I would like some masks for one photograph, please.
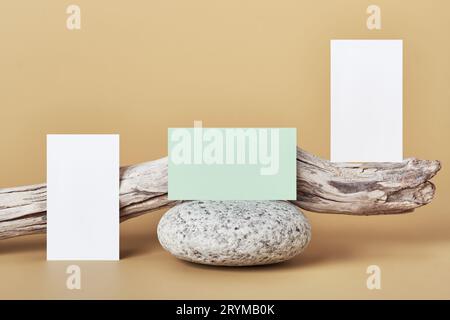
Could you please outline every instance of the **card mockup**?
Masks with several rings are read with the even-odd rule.
[[[48,134],[47,139],[47,260],[119,260],[119,135],[89,134]]]
[[[331,40],[331,162],[399,162],[403,160],[402,139],[402,63],[403,40]]]
[[[195,127],[193,128],[169,128],[168,133],[169,164],[168,169],[168,198],[176,200],[295,200],[297,196],[296,178],[296,128],[209,128]]]

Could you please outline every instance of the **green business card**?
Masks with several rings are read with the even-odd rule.
[[[204,128],[197,122],[194,128],[168,128],[169,166],[168,197],[172,200],[296,200],[296,128]]]

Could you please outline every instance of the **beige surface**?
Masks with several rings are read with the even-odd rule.
[[[324,157],[329,157],[329,40],[333,38],[404,38],[404,134],[405,156],[442,160],[444,168],[435,180],[438,191],[434,203],[406,216],[354,217],[307,213],[313,225],[313,240],[306,252],[288,263],[274,266],[241,269],[211,268],[178,261],[162,250],[154,233],[161,212],[130,220],[121,226],[121,261],[117,263],[82,263],[82,291],[76,292],[65,289],[65,263],[46,263],[44,235],[0,241],[0,298],[426,298],[450,298],[450,211],[446,202],[450,191],[450,176],[448,172],[450,127],[450,1],[375,1],[382,9],[382,31],[367,31],[365,8],[373,2],[359,1],[179,0],[137,1],[132,4],[122,1],[76,1],[82,9],[82,31],[65,30],[65,9],[69,2],[8,0],[0,2],[0,148],[0,187],[43,182],[45,178],[45,134],[50,133],[121,133],[121,164],[128,164],[158,158],[166,154],[166,128],[172,126],[190,126],[197,118],[209,126],[290,126],[298,128],[300,146]],[[382,291],[369,291],[365,286],[366,266],[377,263],[382,269]]]

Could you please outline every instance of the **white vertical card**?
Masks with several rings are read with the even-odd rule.
[[[119,135],[102,135],[52,134],[47,136],[47,260],[119,260]]]
[[[402,139],[402,50],[403,44],[402,40],[331,40],[331,161],[336,162],[398,162],[403,160]]]

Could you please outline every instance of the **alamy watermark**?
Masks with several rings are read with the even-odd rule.
[[[72,290],[80,290],[81,288],[81,268],[77,265],[69,265],[66,269],[66,274],[70,275],[66,278],[66,285],[67,289]]]
[[[279,129],[273,128],[225,128],[221,129],[215,128],[203,128],[202,121],[195,121],[193,131],[186,128],[176,128],[172,130],[169,138],[172,144],[171,155],[171,159],[174,165],[243,165],[257,165],[260,167],[259,171],[261,175],[275,175],[279,173],[280,159],[280,134]]]
[[[366,285],[369,290],[375,290],[373,289],[380,290],[381,288],[381,268],[377,265],[371,265],[367,267],[366,272],[369,276],[366,281]]]
[[[70,16],[68,16],[66,22],[66,26],[68,30],[80,30],[81,28],[81,10],[79,6],[74,4],[70,4],[66,9],[66,13]]]
[[[381,28],[381,10],[379,6],[375,5],[369,5],[367,8],[366,13],[370,16],[367,18],[366,25],[369,30],[380,30]]]

